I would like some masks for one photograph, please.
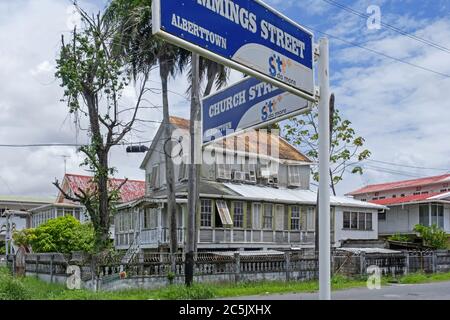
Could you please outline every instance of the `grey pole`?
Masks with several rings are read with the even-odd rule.
[[[319,189],[320,196],[319,199],[319,296],[321,300],[331,300],[331,286],[330,282],[331,278],[331,261],[330,256],[331,252],[330,243],[330,179],[329,175],[330,161],[330,153],[329,149],[330,145],[329,103],[330,99],[329,66],[329,46],[327,38],[321,38],[319,45],[320,55],[318,63],[318,74],[320,89],[319,116]]]

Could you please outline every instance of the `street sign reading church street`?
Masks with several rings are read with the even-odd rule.
[[[262,82],[254,78],[249,77],[239,82],[203,99],[202,113],[203,133],[203,142],[205,143],[227,136],[231,133],[235,133],[252,128],[257,128],[274,121],[278,121],[303,111],[308,110],[308,102],[304,99],[275,87],[271,84]]]
[[[314,91],[313,68],[313,37],[312,33],[258,0],[153,0],[153,32],[180,46],[223,64],[275,85],[285,90],[296,94],[308,100],[313,101]]]

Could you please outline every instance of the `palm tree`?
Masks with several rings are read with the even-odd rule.
[[[170,219],[170,251],[172,255],[172,268],[176,267],[174,256],[178,249],[177,232],[174,166],[170,153],[172,149],[168,91],[168,82],[170,77],[174,77],[180,70],[179,59],[187,55],[187,52],[160,39],[152,35],[151,10],[151,0],[138,0],[134,1],[124,0],[114,0],[108,8],[106,13],[111,20],[115,21],[121,25],[120,31],[116,36],[112,44],[115,48],[114,52],[118,55],[127,56],[131,56],[131,67],[135,77],[144,70],[159,65],[162,90],[163,119],[162,123],[163,127],[166,181],[167,195],[168,199],[167,204],[167,213]]]

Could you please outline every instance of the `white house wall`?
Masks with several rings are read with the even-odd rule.
[[[335,207],[335,242],[346,240],[374,240],[378,239],[378,210],[370,209],[361,209],[346,207]],[[361,212],[372,213],[372,226],[373,230],[369,231],[355,230],[343,230],[343,214],[345,211],[356,212]]]

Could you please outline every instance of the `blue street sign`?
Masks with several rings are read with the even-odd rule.
[[[244,130],[261,127],[277,120],[285,119],[298,114],[309,109],[308,102],[304,99],[283,91],[270,84],[262,82],[254,78],[249,77],[219,92],[204,98],[202,106],[203,140],[204,143]]]
[[[162,36],[178,45],[253,76],[276,85],[288,91],[296,92],[312,102],[314,94],[313,65],[313,37],[312,33],[274,10],[259,0],[153,0],[153,23],[154,33]]]

